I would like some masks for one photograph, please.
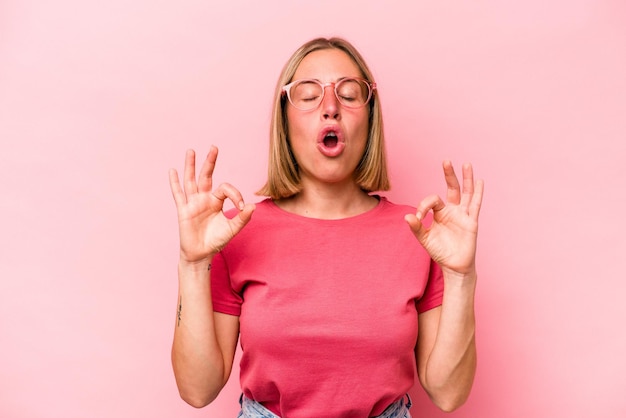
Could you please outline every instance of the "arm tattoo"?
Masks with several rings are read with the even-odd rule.
[[[182,294],[180,297],[178,309],[177,314],[177,326],[180,326],[182,309]]]
[[[182,317],[182,296],[181,294],[179,301],[179,303],[177,313],[177,326],[180,326],[180,324]],[[208,270],[211,270],[211,264],[208,265]]]

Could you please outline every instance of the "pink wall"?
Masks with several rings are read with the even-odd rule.
[[[192,147],[204,154],[212,142],[222,150],[216,176],[237,185],[250,201],[264,180],[270,101],[275,80],[287,56],[303,42],[317,35],[344,35],[360,48],[376,74],[385,111],[394,189],[389,195],[395,200],[415,204],[427,193],[442,192],[440,160],[471,161],[487,184],[480,239],[478,309],[479,369],[471,400],[452,417],[626,417],[626,399],[623,394],[626,365],[624,282],[626,190],[626,7],[622,1],[575,0],[439,2],[324,1],[318,2],[219,2],[109,1],[105,2],[6,0],[0,3],[0,235],[0,417],[235,417],[238,392],[236,369],[223,396],[204,410],[196,411],[179,400],[168,359],[175,312],[177,245],[175,211],[167,183],[168,167],[181,167],[185,148]],[[420,391],[415,390],[414,417],[440,417]]]

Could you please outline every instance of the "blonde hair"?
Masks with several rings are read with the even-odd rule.
[[[356,48],[344,39],[334,37],[332,38],[316,38],[302,45],[291,57],[285,65],[281,73],[276,86],[270,129],[270,142],[268,172],[268,179],[266,184],[256,193],[276,199],[287,198],[300,192],[302,188],[297,164],[288,141],[288,130],[286,112],[286,99],[282,93],[282,87],[291,82],[296,71],[303,59],[310,53],[318,50],[331,49],[338,49],[346,53],[357,66],[367,81],[374,83],[373,76],[363,58]],[[366,192],[385,191],[390,189],[390,184],[388,176],[384,140],[382,113],[378,93],[374,90],[370,103],[368,138],[365,151],[355,171],[357,184]]]

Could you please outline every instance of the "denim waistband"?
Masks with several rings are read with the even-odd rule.
[[[241,410],[237,418],[280,418],[279,416],[270,411],[261,404],[253,400],[246,397],[242,394],[239,401],[241,406]],[[374,418],[410,418],[409,409],[412,404],[411,400],[408,394],[407,394],[386,408],[383,413]]]
[[[409,411],[412,404],[411,400],[408,394],[407,394],[400,399],[389,406],[384,412],[375,418],[411,418]]]

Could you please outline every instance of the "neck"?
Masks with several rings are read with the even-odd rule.
[[[346,185],[326,185],[323,187],[304,186],[302,191],[294,196],[276,201],[278,206],[287,211],[301,216],[322,219],[340,219],[358,215],[373,209],[378,203],[377,199],[369,195],[358,187],[354,182]]]

